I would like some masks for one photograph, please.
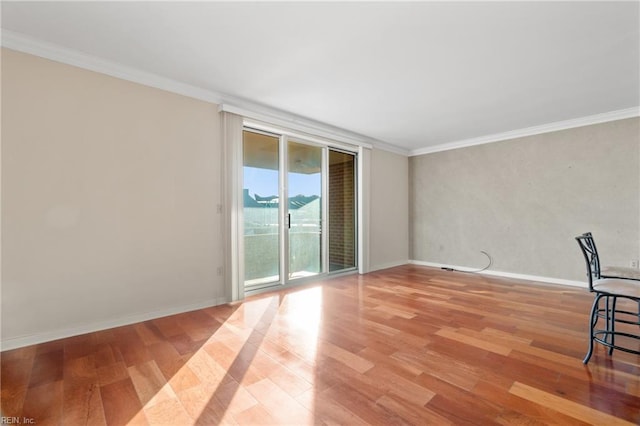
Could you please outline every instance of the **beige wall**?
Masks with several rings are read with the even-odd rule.
[[[216,212],[221,194],[219,113],[214,105],[17,52],[2,49],[2,341],[90,329],[151,315],[224,301],[224,285],[216,267],[223,265],[221,215]]]
[[[215,105],[35,57],[2,49],[2,345],[89,330],[221,302],[231,296],[216,268],[225,264],[222,217],[217,211],[222,191],[220,118]],[[605,263],[626,265],[640,253],[640,119],[631,119],[410,158],[376,149],[363,151],[364,213],[361,225],[364,230],[363,270],[376,270],[414,260],[473,267],[485,265],[480,250],[488,251],[494,258],[493,270],[582,281],[583,267],[573,236],[587,230],[594,232]]]
[[[370,231],[370,270],[376,270],[407,263],[409,259],[409,229],[408,216],[409,202],[408,157],[377,149],[373,149],[371,159],[371,199],[370,216],[371,220]]]
[[[222,202],[224,165],[220,116],[215,105],[3,48],[2,63],[2,349],[10,348],[220,303],[233,298],[232,271],[224,247],[230,243],[218,207]],[[378,150],[362,149],[361,176],[365,185],[363,193],[363,243],[367,248],[361,258],[363,271],[405,263],[408,258],[408,158]],[[229,272],[226,285],[217,268],[224,265]]]
[[[506,141],[419,156],[410,158],[410,190],[411,256],[414,260],[468,267],[483,267],[487,259],[479,252],[483,250],[492,255],[494,263],[491,269],[497,271],[579,281],[584,281],[584,263],[573,236],[586,231],[594,232],[603,263],[629,266],[631,259],[640,258],[640,119],[634,118]]]

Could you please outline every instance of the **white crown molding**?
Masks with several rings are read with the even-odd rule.
[[[479,145],[546,133],[580,127],[640,116],[640,106],[624,109],[568,120],[555,122],[542,125],[525,128],[517,130],[457,141],[417,149],[410,151],[409,156],[415,156]]]
[[[487,270],[476,272],[471,268],[446,264],[444,264],[415,260],[410,260],[409,263],[417,265],[438,268],[451,268],[463,272],[472,272],[487,275],[507,278],[531,281],[533,283],[531,284],[540,283],[560,285],[583,288],[587,288],[587,284],[585,282],[556,278],[530,275],[498,271]]]
[[[107,75],[140,84],[216,104],[222,102],[222,94],[180,82],[151,73],[100,58],[23,35],[6,29],[1,29],[1,43],[3,47],[22,52]]]
[[[77,51],[40,40],[9,30],[1,29],[0,44],[4,47],[118,78],[173,93],[216,104],[226,103],[227,107],[234,106],[246,112],[253,112],[254,119],[256,115],[269,119],[299,130],[331,138],[337,138],[341,141],[374,148],[406,156],[414,156],[496,142],[612,121],[640,116],[640,106],[574,119],[562,121],[506,132],[410,150],[323,123],[253,102],[191,85]]]
[[[154,319],[211,307],[227,303],[226,298],[216,298],[195,303],[156,311],[136,314],[120,318],[116,318],[89,324],[84,324],[67,328],[13,338],[3,339],[0,344],[0,350],[4,351],[51,341],[74,336],[142,322]]]
[[[378,141],[373,143],[373,147],[377,149],[408,157],[410,153],[410,150],[386,143],[384,142]]]
[[[397,153],[403,155],[408,155],[410,151],[350,131],[243,99],[194,86],[158,75],[84,53],[30,37],[7,29],[1,29],[1,38],[0,43],[3,47],[96,72],[143,85],[219,105],[225,103],[228,111],[232,112],[231,108],[243,111],[248,117],[265,120],[278,121],[274,124],[285,125],[294,129],[346,142],[371,148],[373,146],[380,149]]]
[[[297,132],[338,142],[343,142],[350,145],[361,146],[365,148],[372,149],[373,140],[364,136],[302,117],[252,103],[245,101],[239,106],[237,102],[233,104],[225,102],[219,105],[219,111],[228,112],[275,127],[280,127]]]

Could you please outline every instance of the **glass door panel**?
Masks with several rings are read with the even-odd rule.
[[[328,209],[328,244],[329,272],[351,269],[356,267],[356,240],[357,236],[356,229],[356,156],[349,153],[329,150],[328,185],[329,202]]]
[[[288,246],[289,262],[288,279],[294,279],[315,275],[322,272],[322,192],[322,148],[315,146],[289,141],[287,147],[288,227]]]
[[[280,241],[279,210],[280,206],[279,181],[279,137],[245,130],[243,134],[243,187],[244,251],[244,265],[245,287],[254,287],[280,282]]]
[[[356,154],[291,139],[284,135],[278,135],[248,128],[243,131],[243,210],[244,241],[243,254],[245,291],[251,292],[277,285],[283,285],[307,277],[334,272],[354,270],[357,266],[357,239]]]

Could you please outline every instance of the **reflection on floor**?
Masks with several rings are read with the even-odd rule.
[[[2,352],[2,415],[35,421],[39,424],[297,424],[535,424],[640,424],[640,357],[616,351],[610,358],[600,347],[586,368],[581,362],[587,346],[587,321],[592,296],[584,289],[544,285],[413,266],[403,266],[370,274],[345,276],[294,289],[251,297],[243,303],[210,308],[10,351]]]

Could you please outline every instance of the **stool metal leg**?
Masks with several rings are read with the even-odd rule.
[[[583,360],[583,364],[587,364],[592,356],[594,344],[594,330],[597,323],[598,317],[598,310],[599,302],[603,295],[599,294],[595,298],[592,306],[590,318],[589,339],[589,345],[587,354]]]
[[[611,296],[612,300],[610,316],[610,320],[609,324],[607,328],[610,333],[610,342],[611,346],[609,347],[608,354],[611,356],[614,350],[615,340],[615,316],[617,300],[617,297]]]

